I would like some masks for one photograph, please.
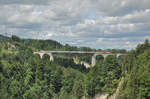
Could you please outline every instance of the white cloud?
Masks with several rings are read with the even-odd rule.
[[[145,36],[144,39],[146,39],[150,40],[150,36]]]
[[[1,8],[0,17],[0,29],[1,33],[10,32],[26,38],[30,37],[35,38],[48,39],[48,38],[57,40],[63,43],[68,43],[81,46],[88,46],[96,48],[125,48],[130,49],[127,47],[134,48],[137,44],[150,36],[150,1],[148,0],[90,0],[46,0],[44,3],[43,0],[10,0],[0,0],[0,10]]]

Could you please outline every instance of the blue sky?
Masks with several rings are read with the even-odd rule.
[[[130,49],[134,49],[137,45],[137,44],[141,43],[146,39],[150,39],[150,0],[43,0],[27,0],[0,0],[0,10],[1,8],[0,15],[0,33],[3,34],[7,32],[11,34],[17,35],[23,38],[51,39],[59,41],[61,43],[65,44],[67,43],[76,46],[88,46],[94,48],[108,49],[109,48]]]

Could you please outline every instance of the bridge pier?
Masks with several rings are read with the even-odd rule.
[[[34,54],[39,54],[41,59],[42,59],[45,54],[49,55],[50,59],[50,61],[54,61],[54,57],[53,57],[52,53],[44,53],[38,52],[34,52]]]
[[[109,57],[109,54],[103,54],[102,55],[104,58],[105,61],[108,55]]]
[[[92,56],[91,65],[92,67],[96,65],[96,56],[100,54],[95,53],[97,54],[95,54]]]
[[[43,58],[44,54],[45,53],[39,53],[41,60]]]
[[[44,57],[42,56],[46,53],[42,53],[34,52],[34,54],[39,54],[41,59]]]
[[[92,57],[91,64],[92,67],[96,65],[96,56],[98,55],[102,55],[104,58],[105,61],[108,55],[109,57],[109,54],[96,54],[98,53],[94,54]],[[118,58],[120,55],[119,53],[119,55]]]
[[[48,53],[48,54],[50,57],[50,61],[54,61],[54,57],[53,57],[52,53]]]
[[[92,57],[91,64],[92,67],[96,65],[96,57],[95,53]]]
[[[123,55],[121,54],[116,54],[116,57],[119,58],[119,56]]]

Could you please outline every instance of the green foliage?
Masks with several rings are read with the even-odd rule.
[[[136,49],[136,53],[137,55],[141,54],[146,50],[149,48],[150,48],[150,44],[148,40],[146,39],[144,43],[145,44],[139,44]]]
[[[18,42],[22,41],[21,40],[20,38],[15,35],[12,35],[12,40]]]
[[[139,46],[137,47],[135,55],[131,57],[135,57],[133,58],[129,58],[127,63],[127,60],[125,64],[125,65],[127,69],[124,69],[125,73],[126,71],[124,82],[122,85],[122,87],[118,96],[118,99],[149,99],[150,97],[150,50],[149,46],[150,44],[147,39],[144,44],[137,45]]]
[[[96,57],[98,61],[95,66],[87,70],[83,65],[75,64],[73,59],[64,55],[55,58],[54,62],[50,62],[48,54],[44,56],[42,60],[38,55],[34,55],[33,52],[39,50],[76,50],[93,51],[97,51],[87,47],[79,48],[72,46],[66,44],[65,46],[55,41],[49,40],[22,40],[16,36],[12,36],[12,40],[4,41],[0,41],[0,98],[3,99],[86,99],[93,98],[96,94],[101,93],[107,93],[111,96],[115,92],[119,82],[121,79],[121,83],[118,95],[117,96],[118,99],[150,99],[150,52],[149,43],[147,39],[144,44],[139,45],[136,50],[128,51],[129,55],[119,57],[119,59],[114,56],[109,56],[105,59],[100,55]],[[76,56],[79,60],[86,61],[90,63],[91,56],[80,55],[80,57]],[[113,53],[127,53],[127,51],[123,49],[118,50],[116,49],[108,49]],[[98,51],[102,51],[101,49]]]
[[[73,87],[72,92],[75,97],[77,97],[77,99],[81,99],[84,95],[85,87],[84,82],[79,79],[80,80],[76,80]]]

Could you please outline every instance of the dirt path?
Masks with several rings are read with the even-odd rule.
[[[122,77],[118,84],[118,86],[115,93],[111,96],[107,99],[116,99],[116,97],[118,94],[123,80],[123,79]]]
[[[107,98],[109,94],[105,93],[100,93],[102,94],[98,94],[92,99],[107,99]]]
[[[115,93],[109,97],[108,98],[108,94],[106,93],[99,94],[95,95],[96,96],[92,99],[116,99],[116,97],[118,94],[123,80],[123,78],[121,78],[121,80],[119,82]]]

